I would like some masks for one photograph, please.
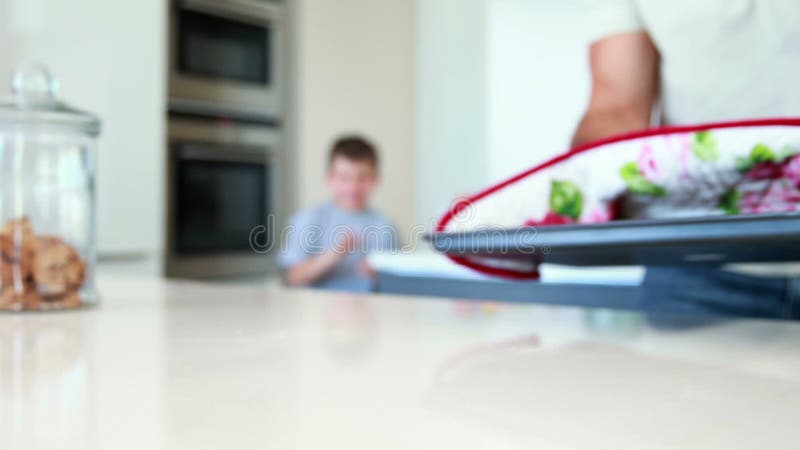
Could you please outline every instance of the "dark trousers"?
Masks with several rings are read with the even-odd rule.
[[[800,278],[771,278],[751,276],[725,271],[717,267],[649,267],[639,294],[639,304],[644,311],[659,314],[693,315],[700,317],[744,317],[778,319],[800,319]]]

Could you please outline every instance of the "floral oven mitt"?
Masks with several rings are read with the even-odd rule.
[[[459,204],[439,221],[438,231],[469,231],[489,227],[512,228],[523,226],[551,226],[578,223],[596,223],[628,219],[650,219],[800,211],[800,119],[779,119],[665,128],[616,137],[572,150],[485,190]],[[454,261],[486,273],[515,278],[534,278],[539,275],[534,264],[527,262],[455,257]]]

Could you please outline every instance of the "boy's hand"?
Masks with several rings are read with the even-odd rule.
[[[285,279],[289,285],[301,286],[310,284],[322,277],[331,270],[346,256],[350,253],[358,249],[358,240],[356,234],[349,231],[339,236],[339,240],[334,247],[323,253],[310,257],[304,261],[290,268],[286,272]]]
[[[373,278],[373,279],[377,277],[377,273],[375,269],[370,265],[366,258],[359,262],[358,267],[358,272],[362,275],[369,278]]]
[[[337,254],[343,256],[356,250],[357,250],[359,242],[357,235],[351,231],[348,231],[339,238],[339,240],[333,250]]]

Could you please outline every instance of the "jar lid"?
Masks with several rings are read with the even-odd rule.
[[[7,101],[0,102],[0,125],[47,125],[70,128],[96,137],[100,131],[100,120],[96,115],[73,108],[57,99],[59,83],[51,74],[47,67],[38,63],[27,63],[18,67],[12,76],[11,85],[12,98]]]

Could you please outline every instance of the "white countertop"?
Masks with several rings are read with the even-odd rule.
[[[659,328],[637,313],[403,297],[347,295],[264,287],[220,286],[107,276],[100,281],[104,305],[86,310],[46,314],[0,314],[0,440],[3,449],[253,449],[257,448],[428,449],[795,449],[800,447],[800,323],[761,321],[729,321],[697,327]]]

